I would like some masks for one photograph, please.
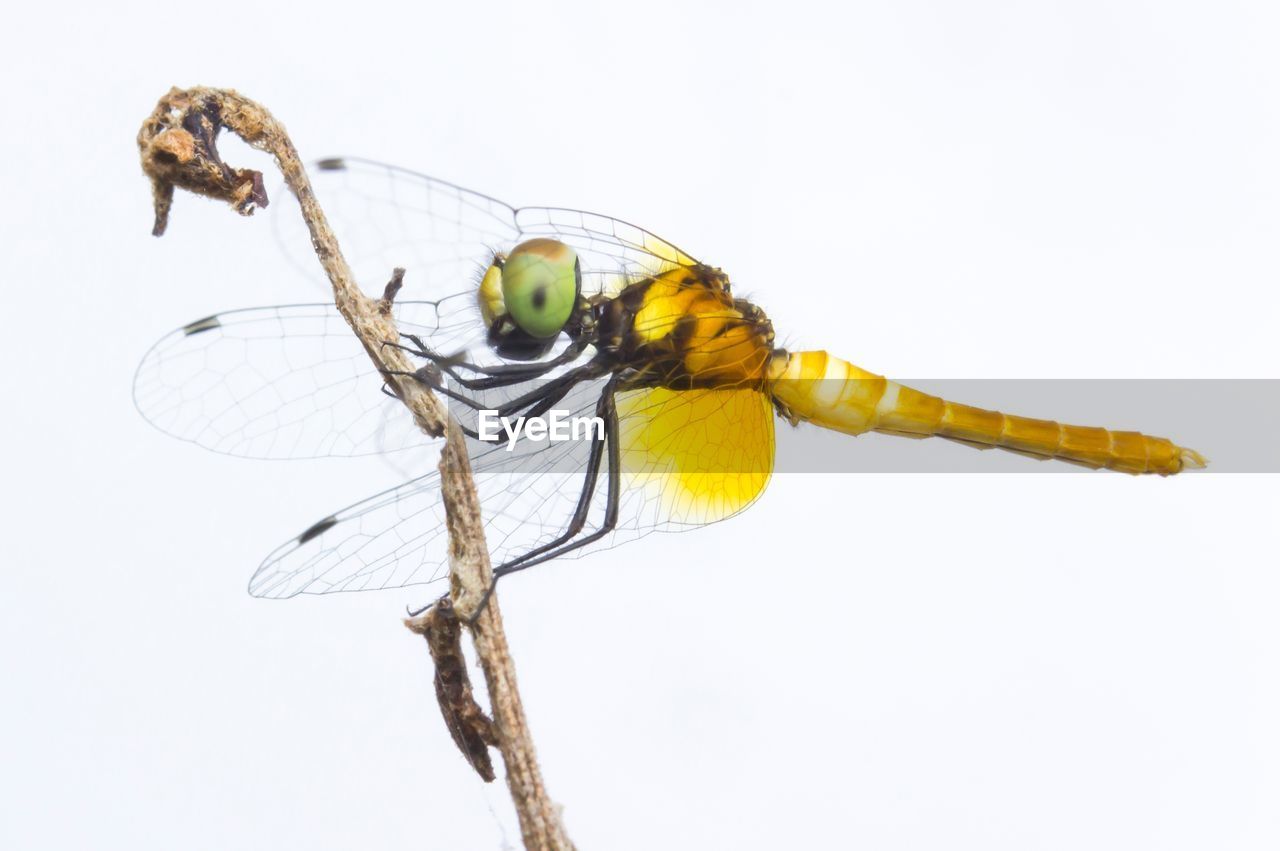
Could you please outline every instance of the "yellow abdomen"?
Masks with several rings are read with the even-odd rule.
[[[770,366],[770,394],[796,420],[805,420],[826,428],[853,434],[873,431],[914,436],[938,436],[973,444],[1002,448],[1040,457],[1061,459],[1096,468],[1105,468],[1134,474],[1149,473],[1167,475],[1205,466],[1205,459],[1193,450],[1178,446],[1166,439],[1137,433],[1060,424],[1052,421],[1025,418],[958,404],[906,387],[818,350],[778,356]]]

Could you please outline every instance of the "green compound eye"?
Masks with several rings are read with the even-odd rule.
[[[558,335],[572,314],[580,288],[580,269],[576,253],[568,245],[552,239],[536,238],[522,243],[511,251],[502,268],[502,291],[506,309],[519,328],[533,337],[544,339]]]

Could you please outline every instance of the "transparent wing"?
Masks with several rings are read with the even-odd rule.
[[[463,289],[467,281],[476,282],[496,251],[509,249],[519,242],[535,236],[552,237],[572,245],[581,257],[584,293],[614,292],[621,282],[677,265],[693,265],[694,258],[658,236],[621,220],[567,208],[539,207],[514,208],[496,199],[416,172],[357,158],[331,158],[315,163],[312,170],[313,185],[358,280],[368,291],[385,281],[393,267],[406,267],[406,295],[413,298],[434,298]],[[282,201],[270,208],[278,238],[291,263],[309,278],[325,282],[295,203]]]
[[[222,453],[254,458],[309,458],[395,452],[422,442],[405,412],[380,392],[382,381],[336,311],[326,304],[229,311],[194,322],[162,338],[145,356],[135,377],[134,400],[145,417],[164,432]],[[333,215],[344,247],[360,281],[384,282],[394,266],[406,267],[405,296],[443,296],[437,301],[402,301],[395,308],[401,332],[420,335],[435,351],[450,354],[466,351],[475,362],[494,363],[483,345],[485,329],[469,289],[495,252],[533,235],[554,236],[576,246],[583,263],[585,289],[606,290],[636,276],[693,260],[677,248],[644,230],[608,217],[559,208],[513,208],[499,201],[416,173],[361,160],[324,160],[316,172],[316,189]],[[274,219],[286,252],[298,268],[320,278],[319,268],[295,204],[279,204]]]
[[[565,208],[525,207],[516,211],[521,240],[538,236],[554,238],[574,247],[581,263],[583,294],[601,293],[613,296],[627,283],[643,277],[655,275],[673,266],[691,266],[697,263],[695,259],[672,244],[643,229],[620,220],[597,214]]]
[[[145,355],[135,375],[133,400],[144,417],[163,432],[221,453],[254,458],[310,458],[391,452],[421,445],[424,439],[401,404],[381,392],[382,380],[336,308],[325,303],[228,311],[193,322],[161,338]],[[396,320],[402,332],[417,334],[439,352],[455,353],[474,340],[479,313],[469,293],[433,302],[397,302]]]
[[[297,594],[389,588],[430,582],[447,575],[447,532],[438,473],[433,472],[371,497],[322,519],[269,554],[250,581],[250,593],[263,597],[289,597]],[[471,439],[468,446],[492,559],[495,566],[555,539],[568,525],[584,487],[592,441],[518,442],[513,450]],[[582,416],[593,415],[604,384],[600,380],[581,384],[558,406]],[[530,384],[486,394],[485,405],[498,405],[501,396],[512,396],[535,385]],[[475,427],[474,413],[453,406],[464,426]]]
[[[618,394],[621,466],[616,525],[600,539],[559,556],[571,559],[629,542],[654,531],[684,530],[730,517],[751,504],[768,484],[773,458],[773,419],[769,399],[751,389],[682,391],[646,390]],[[325,517],[269,554],[250,582],[250,593],[265,597],[288,597],[296,594],[381,589],[432,582],[447,576],[447,534],[438,474],[433,472]],[[493,564],[500,565],[550,543],[567,530],[584,491],[592,441],[517,444],[513,451],[472,440],[468,444]],[[609,501],[607,456],[591,495],[579,539],[604,529]],[[561,405],[577,418],[596,415],[604,381],[593,381],[577,386]],[[475,418],[462,411],[464,424],[474,428]],[[483,403],[494,406],[501,400],[492,394]],[[528,387],[503,391],[513,395]]]

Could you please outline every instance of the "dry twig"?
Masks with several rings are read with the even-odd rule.
[[[425,637],[435,668],[434,680],[438,702],[455,743],[485,782],[491,782],[496,778],[487,747],[498,745],[492,721],[474,699],[461,642],[462,628],[449,597],[444,597],[424,613],[405,621],[407,627]]]
[[[495,595],[475,614],[493,580],[478,502],[464,442],[455,424],[448,429],[445,409],[426,386],[410,378],[414,368],[400,349],[382,344],[400,339],[390,309],[404,271],[398,269],[380,299],[370,299],[359,290],[311,187],[301,161],[283,127],[261,106],[231,90],[199,87],[169,90],[137,134],[143,169],[152,181],[156,215],[153,234],[164,234],[176,187],[225,201],[244,216],[268,203],[260,172],[228,167],[219,156],[215,142],[221,129],[231,130],[252,146],[271,154],[299,201],[318,258],[333,287],[335,303],[372,360],[425,433],[432,436],[448,435],[441,461],[442,485],[450,538],[450,595],[425,615],[405,622],[408,627],[427,636],[436,665],[437,696],[454,739],[483,778],[494,779],[486,748],[492,743],[502,754],[525,845],[531,849],[572,849],[556,807],[546,795],[521,701]],[[455,610],[469,623],[493,705],[492,723],[472,699]]]

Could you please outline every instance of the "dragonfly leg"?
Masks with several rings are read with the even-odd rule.
[[[579,382],[597,377],[601,374],[601,367],[592,362],[567,372],[525,393],[504,402],[495,410],[498,416],[507,417],[525,407],[543,400],[548,394],[562,389],[566,391]],[[386,369],[382,374],[413,378],[425,384],[433,390],[459,402],[474,410],[491,410],[488,406],[469,397],[450,389],[442,382],[423,370],[418,370],[412,373]]]
[[[407,346],[397,343],[387,342],[383,344],[399,348],[413,355],[430,361],[468,390],[480,390],[508,386],[542,376],[558,367],[576,360],[589,344],[585,341],[575,341],[559,355],[549,361],[526,364],[505,364],[485,367],[453,357],[446,357],[435,352],[425,345],[417,335],[402,333],[403,337],[413,342],[414,346]],[[482,378],[465,378],[457,372],[457,368],[467,369]]]
[[[613,531],[617,524],[620,502],[620,448],[618,438],[619,429],[614,394],[614,381],[607,385],[596,411],[605,421],[605,438],[594,446],[587,473],[587,478],[574,515],[565,533],[554,540],[504,564],[495,569],[495,585],[498,578],[555,558],[598,540]],[[571,540],[583,529],[593,495],[604,448],[601,443],[609,449],[605,518],[599,529],[577,540]]]
[[[597,406],[597,412],[605,421],[604,440],[594,442],[585,476],[584,485],[573,515],[565,532],[552,541],[495,568],[493,579],[476,608],[476,614],[470,619],[472,624],[484,609],[496,589],[497,582],[501,577],[549,560],[586,545],[610,533],[616,527],[620,497],[620,449],[618,441],[618,422],[614,394],[616,378],[608,383]],[[606,445],[609,453],[605,519],[600,529],[576,541],[571,541],[585,525]]]
[[[563,399],[572,388],[571,384],[562,388],[558,388],[528,409],[523,416],[530,417],[537,417],[545,413],[555,404]],[[496,447],[505,445],[509,438],[504,428],[495,440],[483,440],[476,431],[460,423],[459,427],[467,437],[491,444]]]
[[[620,452],[616,438],[618,430],[616,408],[613,397],[614,381],[607,385],[597,406],[597,413],[605,418],[604,440],[594,442],[588,464],[584,487],[567,531],[555,540],[495,569],[493,578],[477,606],[471,622],[483,611],[496,588],[497,579],[501,576],[553,558],[560,553],[544,554],[540,559],[535,557],[567,541],[579,533],[584,525],[598,476],[604,444],[609,447],[609,479],[605,523],[601,529],[581,541],[560,551],[566,552],[600,537],[613,529],[617,521],[620,484]],[[531,407],[528,416],[538,416],[557,402],[572,389],[570,384]],[[416,617],[431,607],[434,602],[417,609],[407,609],[409,617]],[[479,440],[475,432],[460,425],[465,435]],[[500,435],[495,445],[505,443],[506,437]]]
[[[448,598],[447,594],[430,603],[415,609],[406,606],[407,615],[412,618],[422,614],[441,601]]]
[[[411,341],[415,345],[409,346],[388,341],[382,344],[394,346],[418,357],[432,361],[443,367],[460,366],[480,375],[487,376],[520,375],[527,377],[543,374],[551,368],[572,361],[584,351],[589,344],[587,339],[574,339],[561,354],[549,361],[481,366],[462,359],[460,355],[449,356],[441,355],[423,342],[419,335],[402,333],[402,337]]]
[[[567,382],[562,385],[554,382],[550,382],[539,389],[544,395],[531,405],[524,415],[529,417],[540,416],[545,413],[556,403],[562,400],[572,389],[574,382]],[[427,382],[431,388],[452,398],[457,398],[474,408],[478,403],[431,382]],[[477,440],[481,440],[477,431],[459,422],[459,427],[466,437]],[[485,440],[484,442],[499,446],[505,445],[509,438],[504,429],[495,441]],[[413,377],[423,381],[420,370],[414,373],[408,373],[393,371],[384,371],[388,375],[401,375]],[[393,398],[399,398],[396,393],[385,385],[381,389],[383,393]]]

